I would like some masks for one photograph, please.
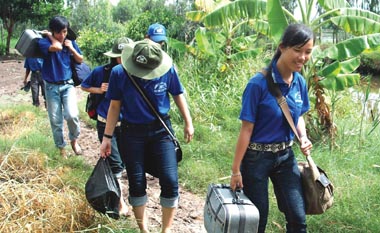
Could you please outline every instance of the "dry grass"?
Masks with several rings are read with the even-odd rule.
[[[45,154],[31,150],[18,148],[16,144],[22,134],[23,136],[30,131],[33,124],[32,122],[36,120],[34,114],[30,112],[23,112],[18,114],[12,111],[3,111],[0,115],[0,127],[1,137],[9,142],[13,142],[13,146],[7,152],[0,152],[0,232],[72,232],[85,229],[92,225],[96,220],[95,212],[88,205],[83,191],[78,188],[64,184],[62,177],[70,173],[71,169],[68,167],[61,167],[54,169],[49,169],[46,165],[49,157]]]
[[[43,166],[47,156],[31,152],[23,151],[16,151],[0,157],[0,232],[72,232],[81,229],[87,228],[94,220],[94,213],[87,204],[84,195],[78,190],[72,187],[68,187],[63,184],[60,175],[70,171],[64,168],[51,171]]]

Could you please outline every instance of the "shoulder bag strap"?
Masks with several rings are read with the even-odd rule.
[[[276,97],[277,101],[277,102],[281,109],[287,121],[295,135],[299,142],[301,142],[293,120],[291,116],[290,112],[286,99],[282,94],[280,89],[279,86],[274,83],[273,80],[269,80],[269,79],[267,76],[267,72],[264,68],[261,72],[265,77],[267,81],[268,85],[268,88],[274,90],[274,93],[271,93]]]
[[[129,75],[127,71],[123,68],[124,71],[126,75],[127,75],[134,85],[143,98],[156,116],[165,129],[167,131],[174,141],[178,141],[166,124],[164,120],[162,119],[160,115],[152,104],[151,102],[139,85],[134,78],[130,75]]]

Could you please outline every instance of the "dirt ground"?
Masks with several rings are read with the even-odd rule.
[[[23,67],[23,58],[21,57],[12,55],[7,57],[0,57],[0,103],[22,103],[29,102],[32,108],[31,92],[25,92],[20,89],[23,85],[25,70]],[[204,198],[195,195],[181,188],[180,189],[180,201],[173,226],[173,232],[184,233],[201,233],[206,232],[203,225],[203,214]],[[81,121],[81,133],[79,141],[84,153],[82,156],[90,164],[95,165],[98,158],[99,143],[97,139],[96,131]],[[159,229],[161,218],[161,213],[159,203],[160,188],[157,179],[148,176],[148,193],[149,199],[147,211],[150,219],[150,226],[154,229]],[[77,88],[77,95],[79,101],[87,95]],[[127,197],[128,193],[127,188],[123,188],[124,197]],[[127,180],[123,179],[124,186],[127,187],[128,184]],[[40,110],[45,111],[42,105]],[[43,101],[41,97],[41,104]]]

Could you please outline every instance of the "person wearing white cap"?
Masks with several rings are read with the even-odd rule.
[[[141,95],[132,82],[132,77],[146,94],[154,107],[169,128],[173,132],[169,115],[170,107],[170,94],[184,119],[184,138],[187,143],[193,139],[194,129],[191,116],[184,94],[184,89],[175,70],[170,56],[163,51],[158,44],[147,39],[130,44],[124,47],[122,55],[122,65],[115,66],[112,71],[107,96],[111,101],[103,141],[100,148],[101,157],[107,157],[111,148],[110,138],[113,133],[120,111],[122,112],[121,136],[122,142],[121,155],[125,161],[129,184],[129,203],[133,206],[133,210],[136,220],[141,232],[149,232],[145,210],[148,199],[146,191],[147,185],[145,173],[149,164],[153,164],[158,172],[154,175],[159,178],[159,183],[161,187],[160,202],[162,209],[162,232],[169,233],[174,220],[175,210],[178,205],[179,198],[178,169],[175,147],[171,137]]]
[[[107,91],[110,74],[113,67],[121,63],[121,57],[122,51],[125,45],[134,42],[130,39],[125,37],[115,39],[113,49],[103,54],[110,57],[110,63],[96,67],[85,80],[81,83],[81,89],[87,92],[97,94],[98,105],[96,110],[97,116],[97,123],[96,124],[99,142],[102,142],[104,133],[110,100],[105,97]],[[113,173],[118,180],[121,190],[123,186],[120,181],[124,167],[119,151],[120,143],[120,124],[121,114],[118,122],[111,139],[111,153],[107,158]],[[128,207],[123,198],[122,191],[121,193],[119,208],[119,214],[122,216],[128,216]]]

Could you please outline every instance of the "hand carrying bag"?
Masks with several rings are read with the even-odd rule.
[[[85,108],[85,110],[90,118],[90,119],[97,120],[98,117],[97,108],[101,102],[105,97],[105,93],[101,94],[89,93],[87,97]],[[102,83],[108,83],[112,67],[110,65],[106,65],[102,68],[104,69],[104,74],[103,78]]]
[[[92,173],[87,181],[85,185],[85,192],[86,198],[91,206],[96,210],[101,213],[105,214],[112,218],[117,219],[119,218],[119,206],[121,191],[118,182],[116,178],[113,174],[110,168],[108,161],[100,157]]]
[[[301,177],[305,203],[306,207],[306,214],[311,215],[315,215],[324,213],[328,209],[333,205],[334,197],[334,187],[324,171],[316,165],[310,155],[306,157],[307,163],[303,162],[299,162],[298,165],[300,171]],[[280,107],[291,128],[299,142],[301,142],[297,131],[292,118],[290,112],[286,99],[282,94],[278,86],[274,83],[273,79],[269,81],[267,78],[267,82],[273,96],[275,96]],[[266,71],[263,71],[264,76],[266,76]]]
[[[259,219],[259,212],[255,205],[245,195],[242,190],[232,191],[229,185],[221,184],[209,184],[204,210],[204,226],[208,233],[255,233],[258,231]]]

